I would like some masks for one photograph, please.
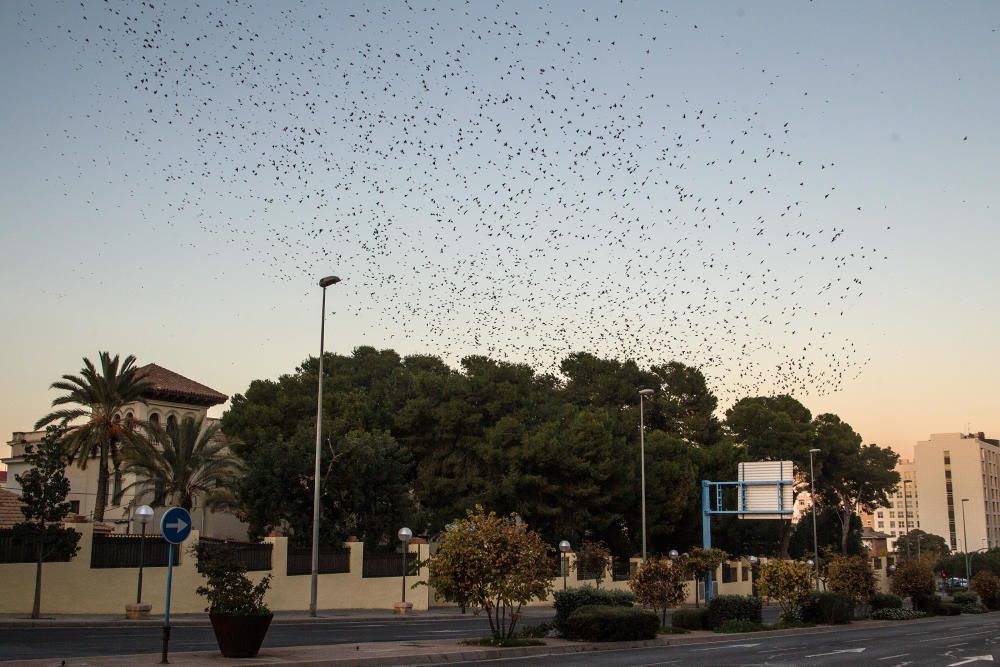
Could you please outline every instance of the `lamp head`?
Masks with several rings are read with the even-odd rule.
[[[676,560],[679,556],[679,552],[675,549],[671,549],[668,553],[668,557],[672,560]]]
[[[562,540],[559,544],[559,550],[564,553],[569,552],[571,548],[570,542],[566,540]]]
[[[639,394],[642,396],[646,396],[646,397],[650,396],[654,394],[654,390],[649,388],[639,389]]]
[[[399,539],[404,543],[408,543],[412,538],[412,531],[408,527],[404,527],[399,530],[397,534]]]
[[[748,559],[751,565],[755,565],[759,562],[759,558],[757,556],[751,555]]]
[[[817,453],[821,452],[821,449],[817,448],[811,448],[809,451],[809,453]]]
[[[319,286],[324,289],[329,286],[340,282],[340,278],[336,276],[329,276],[322,278],[319,282]]]
[[[149,505],[140,505],[135,511],[133,517],[134,520],[141,525],[148,525],[153,519],[154,511]]]

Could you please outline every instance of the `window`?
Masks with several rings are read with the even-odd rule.
[[[750,572],[751,568],[745,565],[741,567],[742,573],[742,581],[745,582],[749,581]]]
[[[878,527],[879,529],[883,529],[884,527],[884,521],[879,521],[878,523]]]
[[[160,422],[160,416],[159,414],[154,412],[149,415],[149,419],[148,421],[153,424],[157,424],[157,426]]]
[[[120,470],[116,469],[114,472],[113,479],[112,504],[115,505],[120,505],[122,497],[122,474]]]
[[[79,515],[80,510],[80,500],[71,500],[70,503],[70,513]]]
[[[177,418],[173,415],[167,416],[166,425],[167,429],[175,428],[177,424]]]
[[[736,568],[731,566],[727,563],[722,563],[722,583],[732,583],[737,581]]]
[[[884,518],[884,513],[880,511],[878,511],[876,516],[880,519]]]

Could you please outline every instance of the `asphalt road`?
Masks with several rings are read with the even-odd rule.
[[[1000,661],[1000,614],[983,614],[903,622],[875,628],[858,624],[831,631],[816,629],[782,637],[770,636],[766,633],[749,633],[736,639],[665,647],[591,652],[487,661],[492,665],[585,665],[647,667],[677,665],[745,666],[860,665],[880,667],[928,666],[939,667],[985,667],[989,662]],[[455,664],[474,665],[483,663],[469,662]]]

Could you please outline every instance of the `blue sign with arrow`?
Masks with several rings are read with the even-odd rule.
[[[192,526],[192,522],[190,514],[187,510],[181,507],[172,507],[163,514],[160,524],[161,533],[166,540],[172,544],[179,544],[185,541],[190,534]]]
[[[161,533],[166,541],[173,545],[183,543],[189,536],[192,529],[192,523],[190,513],[182,507],[171,507],[161,516],[160,527]],[[168,664],[168,646],[170,635],[170,610],[174,548],[172,546],[168,551],[168,564],[165,612],[162,642],[162,655],[161,664]]]

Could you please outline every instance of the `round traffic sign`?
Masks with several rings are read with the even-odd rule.
[[[188,511],[181,507],[170,507],[163,515],[160,522],[160,529],[163,536],[170,544],[179,544],[186,540],[190,534],[192,527],[191,517]]]

